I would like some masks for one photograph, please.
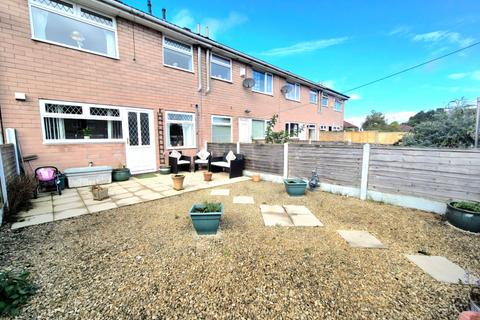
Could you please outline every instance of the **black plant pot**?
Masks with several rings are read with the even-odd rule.
[[[125,181],[129,179],[131,175],[130,170],[127,168],[120,168],[116,169],[113,169],[112,172],[112,180],[115,181]]]
[[[476,233],[480,233],[480,215],[479,213],[462,209],[457,208],[453,207],[456,202],[452,201],[452,202],[447,203],[446,217],[449,223],[456,227],[467,231]]]

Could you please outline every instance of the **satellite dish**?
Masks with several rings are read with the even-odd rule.
[[[285,94],[289,93],[292,89],[292,86],[287,84],[285,85],[281,88],[281,92],[284,94]]]
[[[252,88],[255,84],[255,80],[252,78],[247,78],[243,80],[243,86],[246,88]]]

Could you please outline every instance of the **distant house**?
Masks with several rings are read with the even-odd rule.
[[[344,131],[358,131],[361,129],[355,125],[346,121],[343,121],[343,127]]]

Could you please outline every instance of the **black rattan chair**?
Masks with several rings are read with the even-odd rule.
[[[169,165],[171,168],[171,172],[175,174],[176,174],[180,171],[186,171],[190,172],[191,168],[192,158],[188,156],[183,155],[178,159],[169,155]]]
[[[209,171],[214,172],[220,172],[224,171],[229,172],[229,178],[242,177],[245,164],[245,159],[243,154],[234,153],[236,159],[229,162],[225,159],[228,153],[224,153],[224,155],[219,157],[212,157],[210,161]]]

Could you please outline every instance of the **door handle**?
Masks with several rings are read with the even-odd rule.
[[[127,136],[126,141],[127,145],[130,145],[130,141],[128,137]]]

